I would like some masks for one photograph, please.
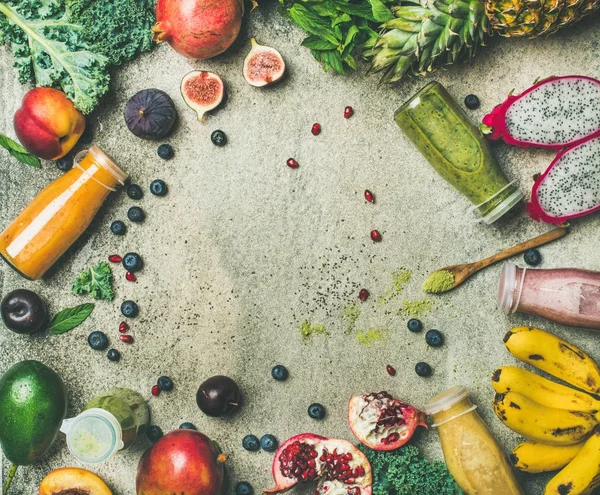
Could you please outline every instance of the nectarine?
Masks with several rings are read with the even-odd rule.
[[[59,495],[67,493],[79,494],[108,495],[113,495],[110,489],[99,476],[90,471],[80,468],[61,468],[50,472],[41,483],[39,489],[39,495]]]
[[[85,117],[75,107],[62,91],[51,88],[42,87],[32,89],[26,93],[22,101],[22,105],[14,115],[14,128],[17,136],[22,145],[31,153],[41,158],[51,160],[59,159],[70,151],[77,142],[85,128]]]

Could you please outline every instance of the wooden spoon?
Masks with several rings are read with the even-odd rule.
[[[524,252],[529,249],[541,246],[563,237],[569,232],[569,228],[561,227],[507,249],[487,258],[471,263],[448,266],[435,271],[437,272],[446,271],[453,275],[455,281],[451,286],[438,291],[430,291],[433,292],[445,292],[458,286],[464,282],[475,273],[493,264]]]

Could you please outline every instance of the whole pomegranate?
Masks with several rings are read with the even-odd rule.
[[[200,60],[209,59],[226,51],[236,39],[240,31],[243,13],[243,0],[158,0],[156,7],[156,24],[152,27],[154,41],[159,42],[167,41],[175,51],[189,58]]]
[[[220,495],[223,489],[224,469],[223,464],[226,458],[208,437],[198,431],[178,429],[164,436],[145,452],[138,466],[136,481],[136,495]]]

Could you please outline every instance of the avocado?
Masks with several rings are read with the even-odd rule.
[[[65,388],[62,380],[56,372],[38,361],[29,360],[16,363],[0,377],[0,446],[7,459],[15,465],[29,465],[38,461],[48,450],[55,440],[67,410],[67,400]]]

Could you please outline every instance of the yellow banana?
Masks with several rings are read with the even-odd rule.
[[[553,445],[572,445],[580,442],[588,437],[598,423],[592,414],[584,412],[567,410],[549,407],[539,404],[524,396],[515,392],[508,392],[504,394],[496,394],[493,405],[495,413],[504,424],[514,431],[532,440]]]
[[[573,460],[583,447],[585,442],[581,442],[573,445],[561,446],[544,444],[531,441],[525,441],[517,446],[511,453],[510,458],[514,466],[521,471],[529,473],[538,473],[558,470],[563,468]]]
[[[544,495],[590,495],[600,484],[600,430],[596,429],[593,434],[585,443],[582,449],[572,461],[553,478],[549,482],[544,492]]]
[[[581,350],[553,334],[531,327],[515,327],[505,335],[504,340],[506,346],[513,356],[562,380],[578,388],[596,394],[600,394],[600,368],[596,362]]]
[[[540,404],[550,407],[588,412],[594,414],[600,412],[600,402],[588,394],[554,382],[522,368],[511,366],[505,366],[495,370],[492,376],[492,386],[496,392],[502,394],[510,391],[519,393]]]

